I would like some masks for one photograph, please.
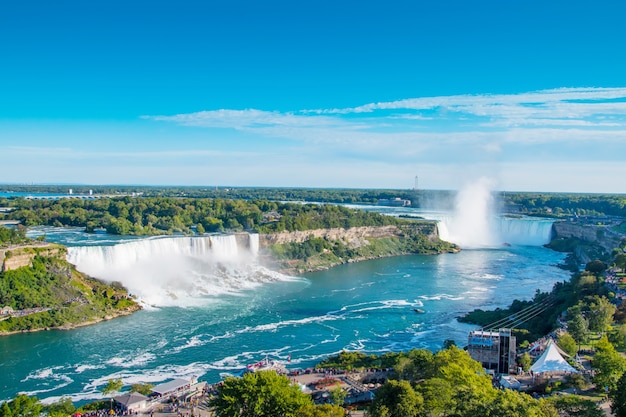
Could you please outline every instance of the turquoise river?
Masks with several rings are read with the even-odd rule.
[[[176,377],[198,376],[201,381],[217,382],[221,373],[238,371],[249,364],[267,357],[285,362],[288,368],[310,367],[329,355],[348,350],[378,353],[418,348],[439,349],[446,338],[464,346],[472,326],[458,323],[456,317],[475,308],[507,307],[513,299],[530,299],[537,289],[550,290],[555,282],[569,280],[569,274],[557,267],[564,256],[541,246],[549,240],[550,223],[542,220],[518,219],[516,225],[499,225],[505,244],[479,245],[456,254],[403,256],[342,265],[327,271],[306,274],[300,277],[286,277],[260,266],[253,238],[245,251],[216,236],[209,247],[207,238],[156,238],[148,239],[114,238],[108,235],[88,235],[77,229],[38,228],[29,233],[34,236],[45,233],[47,240],[63,243],[70,247],[69,257],[79,268],[93,275],[120,281],[147,304],[145,309],[132,315],[68,331],[48,331],[0,337],[0,400],[7,400],[21,391],[49,402],[68,395],[76,401],[100,398],[100,390],[109,378],[121,378],[125,385],[140,382],[160,383]],[[414,308],[424,310],[423,314],[414,313]]]

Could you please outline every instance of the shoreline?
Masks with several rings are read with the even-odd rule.
[[[143,309],[138,303],[135,308],[128,308],[117,313],[79,323],[70,323],[59,326],[52,327],[48,327],[24,330],[20,330],[8,332],[4,332],[0,331],[0,337],[21,334],[25,334],[46,331],[67,331],[100,323],[104,321],[112,320],[121,317],[128,316]]]

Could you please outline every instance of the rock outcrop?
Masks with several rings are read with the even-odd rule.
[[[65,260],[67,251],[65,247],[61,245],[45,243],[22,246],[12,247],[0,249],[0,271],[7,271],[30,265],[33,258],[37,256],[53,257]]]
[[[588,223],[565,221],[556,221],[553,226],[555,239],[564,238],[562,239],[572,238],[576,238],[598,247],[607,255],[611,253],[614,248],[619,247],[620,243],[624,236],[614,230],[610,226],[604,225],[599,225]],[[584,252],[584,248],[578,248],[575,252],[575,254],[581,262],[587,262],[594,259],[589,254]]]
[[[356,244],[366,238],[402,237],[406,234],[402,229],[394,225],[387,226],[368,226],[360,227],[320,229],[304,231],[284,232],[269,234],[263,234],[259,236],[259,243],[262,248],[272,245],[290,243],[300,243],[310,239],[311,236],[317,238],[322,238],[333,241],[340,240],[349,244],[353,242]],[[409,227],[416,229],[432,238],[437,238],[437,229],[434,223],[412,225]]]

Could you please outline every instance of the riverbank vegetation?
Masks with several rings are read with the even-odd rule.
[[[3,248],[15,245],[25,244],[32,240],[26,237],[26,227],[10,228],[0,226],[0,248]]]
[[[5,215],[7,219],[20,221],[26,226],[45,225],[62,227],[67,226],[85,227],[87,232],[104,227],[108,233],[120,235],[153,235],[179,233],[191,234],[196,233],[251,230],[261,233],[269,233],[285,231],[298,231],[338,227],[345,228],[361,226],[375,226],[405,224],[409,221],[364,211],[333,205],[283,203],[260,200],[248,201],[240,200],[175,198],[164,197],[158,198],[143,198],[122,197],[93,200],[70,199],[50,200],[37,200],[17,199],[9,202],[14,209]]]
[[[0,334],[21,331],[30,331],[53,328],[68,328],[136,311],[140,308],[120,284],[107,284],[79,273],[73,266],[64,260],[51,257],[36,256],[31,260],[31,265],[11,270],[0,272],[0,307],[10,307],[0,318]]]
[[[276,202],[292,201],[343,204],[377,204],[382,200],[402,199],[410,201],[413,207],[437,207],[441,209],[453,208],[456,191],[446,190],[383,189],[342,189],[266,187],[150,186],[128,186],[76,185],[72,187],[74,195],[80,194],[87,195],[91,192],[96,195],[130,195],[148,197],[189,198],[202,198],[232,200],[264,200]],[[626,217],[626,195],[612,194],[554,193],[518,192],[495,192],[495,197],[505,212],[555,217],[576,216],[599,216],[604,215]],[[47,193],[64,194],[68,193],[68,186],[44,185],[0,185],[0,192],[31,193]],[[0,206],[6,205],[0,199]]]
[[[343,263],[392,256],[411,254],[434,254],[458,251],[458,247],[451,243],[440,240],[435,233],[435,224],[427,223],[418,228],[407,226],[401,228],[403,232],[401,236],[356,239],[348,241],[344,240],[332,240],[311,236],[303,242],[293,242],[271,245],[268,249],[277,267],[285,273],[302,273],[312,271],[327,269]]]

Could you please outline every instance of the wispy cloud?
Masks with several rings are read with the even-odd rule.
[[[336,109],[298,110],[286,113],[253,109],[241,110],[230,110],[224,109],[166,116],[144,116],[152,120],[173,122],[181,125],[233,129],[302,140],[323,136],[331,131],[336,133],[357,132],[361,133],[381,131],[385,133],[393,132],[430,131],[461,131],[504,130],[517,127],[529,128],[549,126],[560,128],[580,127],[599,130],[626,128],[626,88],[564,88],[516,94],[485,95],[466,95],[414,98],[387,102],[370,103],[350,108]]]

